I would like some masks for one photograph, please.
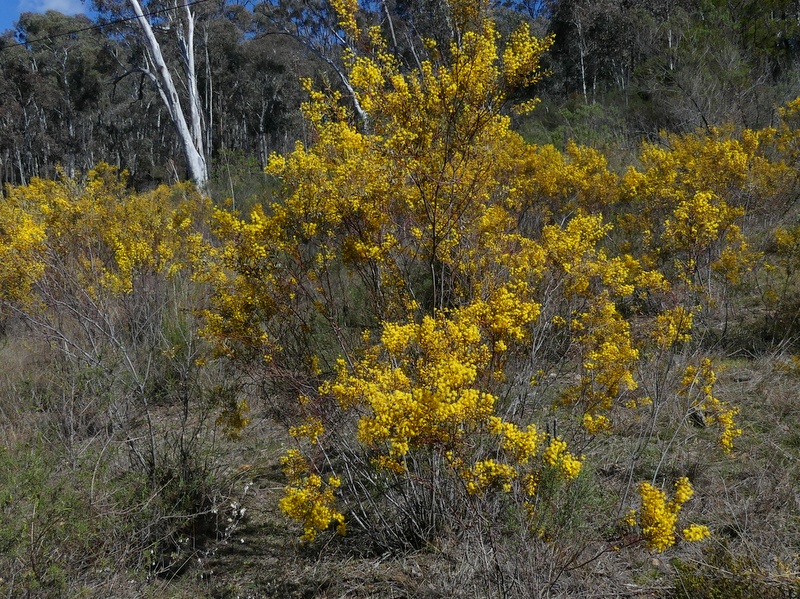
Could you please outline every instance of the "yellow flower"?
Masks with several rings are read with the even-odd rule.
[[[638,523],[641,528],[642,535],[648,548],[661,552],[674,545],[676,538],[676,526],[679,513],[683,504],[691,498],[694,492],[690,483],[685,476],[677,480],[675,484],[675,490],[672,500],[667,501],[665,493],[646,482],[640,483],[639,492],[641,499],[641,509],[638,515]],[[687,541],[703,540],[708,534],[708,529],[703,526],[691,525],[681,533]],[[637,514],[632,510],[623,521],[633,527],[637,522]]]
[[[565,478],[569,479],[573,479],[579,474],[582,467],[582,460],[576,458],[566,450],[567,446],[566,442],[557,437],[552,439],[550,443],[543,453],[543,458],[546,464],[552,467],[558,467],[562,472]]]
[[[695,542],[702,541],[710,536],[710,532],[707,526],[693,524],[682,530],[682,535],[686,541]]]
[[[511,483],[517,476],[517,471],[513,466],[506,464],[496,462],[495,460],[490,459],[477,462],[473,467],[463,472],[462,475],[466,483],[467,491],[471,494],[481,494],[488,489],[492,487],[498,488],[502,491],[507,493],[511,491]]]

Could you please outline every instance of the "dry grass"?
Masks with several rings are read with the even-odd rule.
[[[285,484],[278,460],[289,441],[282,428],[264,414],[254,413],[254,421],[237,442],[213,433],[213,418],[206,423],[212,442],[206,449],[208,511],[202,520],[202,530],[176,526],[160,534],[171,540],[150,563],[141,554],[156,546],[150,541],[136,542],[136,527],[171,521],[168,512],[147,512],[161,497],[134,485],[123,437],[105,428],[85,428],[70,439],[59,422],[80,412],[67,395],[54,394],[53,372],[47,368],[46,348],[14,331],[0,348],[0,422],[3,468],[38,465],[27,479],[0,471],[0,507],[4,518],[0,536],[0,594],[10,597],[287,597],[307,598],[438,597],[797,597],[800,547],[800,369],[786,352],[728,358],[720,352],[717,361],[726,365],[718,384],[718,395],[740,407],[743,433],[730,457],[714,449],[714,432],[699,428],[661,464],[665,478],[688,474],[698,494],[685,508],[686,519],[710,525],[714,536],[702,546],[683,544],[655,556],[639,546],[620,551],[598,538],[581,547],[544,541],[511,526],[493,533],[477,528],[440,536],[429,547],[411,552],[372,554],[354,538],[323,537],[311,546],[297,541],[299,531],[280,514],[276,505]],[[589,462],[592,484],[619,487],[627,474],[624,435],[606,463]],[[70,522],[67,534],[44,528],[38,545],[27,543],[5,552],[19,530],[31,535],[30,521],[41,527],[48,519]],[[179,410],[166,404],[152,411],[159,431],[179,425]],[[45,520],[34,519],[34,497],[52,502],[36,506]],[[91,521],[78,511],[88,506],[95,510]],[[661,455],[656,451],[642,459],[655,463]],[[38,579],[31,574],[35,559]]]
[[[660,555],[639,548],[605,551],[579,568],[573,563],[559,571],[567,548],[523,535],[496,535],[490,544],[480,535],[463,534],[460,538],[443,538],[425,550],[393,555],[365,555],[346,540],[327,538],[307,547],[296,540],[297,532],[279,513],[275,505],[284,483],[276,461],[284,438],[266,419],[249,430],[234,451],[253,468],[243,471],[238,482],[249,489],[240,499],[249,511],[235,535],[220,542],[183,577],[170,582],[170,592],[181,593],[193,589],[213,597],[421,597],[659,597],[690,596],[705,587],[712,598],[715,588],[742,596],[792,596],[798,587],[798,552],[800,548],[800,470],[800,411],[796,394],[800,374],[780,365],[787,360],[771,356],[730,362],[719,382],[719,394],[741,407],[744,433],[731,457],[707,449],[713,446],[713,435],[700,429],[687,445],[679,449],[664,467],[675,472],[689,472],[698,494],[685,508],[686,518],[710,525],[714,537],[702,546],[681,544]],[[597,546],[581,556],[591,558]],[[622,473],[609,467],[611,478]]]

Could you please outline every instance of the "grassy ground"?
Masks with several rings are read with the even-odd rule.
[[[731,455],[697,450],[712,444],[714,432],[698,427],[663,468],[671,475],[689,475],[697,493],[685,508],[687,516],[712,528],[712,538],[702,544],[680,544],[659,555],[635,546],[618,552],[608,549],[578,568],[552,572],[558,547],[498,533],[487,548],[485,539],[446,534],[425,549],[396,554],[370,552],[357,536],[341,538],[322,535],[313,545],[298,541],[300,530],[280,513],[277,504],[286,483],[278,460],[290,441],[282,428],[256,407],[252,423],[236,441],[211,434],[202,449],[204,478],[200,490],[188,475],[173,472],[160,480],[155,491],[130,467],[136,461],[125,451],[131,435],[118,433],[107,421],[108,406],[96,405],[91,419],[79,395],[54,394],[54,374],[42,360],[42,348],[31,342],[8,342],[0,351],[2,378],[0,474],[0,595],[10,597],[334,598],[403,597],[796,597],[800,592],[800,368],[786,344],[781,352],[742,345],[715,349],[721,372],[716,394],[741,408],[739,422],[744,431]],[[166,431],[179,425],[179,410],[164,404],[153,409],[156,429]],[[594,476],[618,487],[625,471],[614,464],[590,464]],[[497,563],[505,573],[498,581]]]
[[[714,534],[702,547],[684,544],[657,555],[638,548],[604,554],[580,570],[568,572],[550,588],[540,588],[542,595],[572,597],[791,597],[800,592],[800,463],[800,405],[797,398],[800,373],[792,361],[775,354],[761,357],[729,358],[719,384],[720,394],[741,407],[743,433],[732,456],[708,456],[701,461],[687,448],[684,462],[669,466],[690,473],[697,492],[690,507],[693,518],[709,524]],[[277,461],[283,436],[268,420],[261,420],[249,429],[235,450],[247,467],[236,480],[236,494],[247,512],[232,534],[215,542],[181,577],[159,583],[164,592],[188,596],[194,594],[216,597],[471,597],[500,596],[472,554],[469,539],[452,539],[423,551],[400,555],[365,555],[346,540],[326,538],[308,546],[296,541],[299,531],[278,512],[276,504],[284,484]],[[526,596],[511,587],[508,596]]]
[[[638,548],[604,554],[581,569],[566,573],[550,587],[542,583],[537,587],[543,597],[791,597],[800,591],[800,515],[800,411],[796,394],[800,375],[793,364],[779,356],[758,357],[730,359],[719,385],[725,397],[741,406],[744,432],[733,456],[709,456],[701,462],[687,449],[684,462],[669,466],[690,472],[697,492],[690,507],[693,518],[709,524],[714,536],[701,546],[683,544],[657,555]],[[242,463],[230,493],[246,510],[242,520],[191,558],[191,565],[177,577],[149,580],[139,591],[157,596],[262,597],[476,597],[503,596],[492,584],[469,539],[449,539],[425,550],[399,555],[367,555],[349,541],[327,537],[307,546],[297,540],[300,531],[280,514],[277,505],[284,483],[277,459],[285,439],[279,429],[266,419],[259,419],[232,449]],[[512,584],[507,596],[527,596]],[[530,564],[532,569],[547,569],[546,563]]]

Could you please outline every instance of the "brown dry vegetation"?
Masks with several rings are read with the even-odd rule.
[[[719,390],[741,407],[743,433],[732,456],[700,455],[690,447],[676,453],[664,469],[690,476],[698,495],[689,508],[692,518],[709,524],[714,536],[702,545],[683,544],[661,555],[635,548],[604,554],[575,570],[555,574],[548,568],[555,547],[500,532],[489,547],[481,538],[444,536],[428,547],[398,554],[370,554],[357,539],[322,537],[311,545],[298,541],[299,530],[278,511],[277,502],[286,483],[277,460],[290,440],[264,407],[254,411],[253,422],[236,442],[219,435],[203,449],[209,476],[203,483],[201,506],[187,506],[176,522],[166,510],[182,500],[161,486],[156,493],[139,488],[121,438],[92,428],[86,421],[92,406],[52,392],[57,372],[46,349],[9,321],[2,351],[2,467],[0,471],[2,518],[0,541],[7,547],[16,540],[14,551],[0,553],[0,588],[6,597],[356,597],[476,597],[509,596],[597,597],[793,597],[799,592],[800,512],[800,412],[797,399],[800,371],[785,353],[742,347],[716,350],[726,364]],[[159,406],[152,415],[161,431],[178,425],[175,407]],[[598,477],[614,479],[623,475],[624,454],[617,463],[591,464]],[[694,438],[708,437],[707,430],[696,428]],[[502,569],[502,593],[498,586],[498,563]]]

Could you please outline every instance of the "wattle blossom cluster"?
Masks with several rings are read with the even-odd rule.
[[[575,478],[580,473],[582,462],[567,451],[567,444],[559,438],[554,438],[543,452],[543,461],[552,467],[559,468],[567,479]]]
[[[625,519],[626,523],[631,526],[639,526],[644,540],[648,548],[661,552],[674,545],[676,538],[676,528],[679,513],[682,507],[693,495],[694,491],[687,477],[681,477],[675,483],[673,498],[667,502],[666,494],[661,490],[646,482],[640,483],[639,492],[641,500],[641,508],[639,512],[631,511]],[[708,537],[710,533],[707,527],[693,524],[681,531],[686,541],[699,541]]]
[[[683,395],[690,395],[695,397],[692,407],[703,412],[706,422],[717,424],[720,430],[720,444],[726,452],[732,451],[734,439],[742,434],[742,430],[736,426],[735,418],[740,410],[717,398],[714,394],[714,386],[717,380],[717,376],[710,359],[703,359],[699,367],[689,366],[685,370],[679,393]]]
[[[301,522],[303,526],[303,541],[314,541],[319,531],[325,530],[335,523],[338,533],[345,534],[344,516],[333,507],[335,503],[334,491],[342,484],[339,478],[330,475],[324,484],[320,475],[308,473],[308,464],[297,450],[290,450],[282,459],[284,471],[289,481],[284,497],[280,501],[280,508],[288,516]]]

